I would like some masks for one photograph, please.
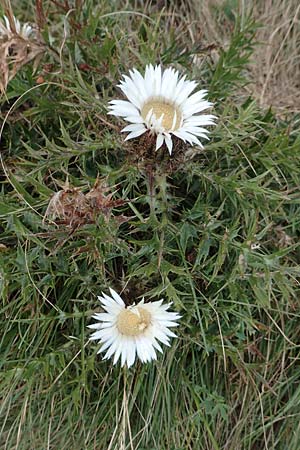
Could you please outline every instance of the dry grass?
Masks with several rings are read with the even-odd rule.
[[[300,3],[296,0],[268,0],[264,2],[254,1],[254,14],[257,19],[263,25],[258,32],[258,41],[263,44],[258,46],[253,57],[253,64],[251,68],[251,77],[252,79],[251,90],[259,101],[261,106],[267,106],[272,105],[280,112],[300,112],[300,17]]]
[[[187,6],[181,6],[186,10],[185,15],[189,17],[189,32],[193,43],[211,44],[215,43],[222,48],[226,48],[231,36],[237,14],[241,19],[250,13],[260,26],[257,32],[257,40],[258,44],[252,58],[249,68],[249,74],[250,83],[247,88],[247,93],[252,94],[263,108],[271,106],[280,114],[290,112],[300,112],[300,106],[300,6],[298,0],[268,0],[264,2],[257,0],[234,2],[219,0],[190,0]]]

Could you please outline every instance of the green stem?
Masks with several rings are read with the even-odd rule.
[[[147,184],[148,190],[149,201],[150,211],[150,217],[156,217],[155,206],[155,177],[154,175],[152,166],[147,170],[148,182],[148,186]]]

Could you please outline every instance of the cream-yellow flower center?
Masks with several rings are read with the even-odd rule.
[[[179,109],[173,104],[165,101],[159,98],[152,98],[144,104],[141,110],[141,115],[145,122],[148,114],[152,109],[152,113],[158,121],[163,115],[162,122],[162,127],[167,131],[173,131],[179,128],[181,123],[182,115]]]
[[[120,333],[129,336],[136,336],[142,333],[147,329],[151,322],[151,314],[145,309],[141,307],[136,307],[137,311],[132,313],[132,310],[128,309],[123,310],[119,315],[117,321],[117,327]]]

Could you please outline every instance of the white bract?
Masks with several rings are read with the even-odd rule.
[[[144,303],[144,298],[138,303],[127,307],[121,297],[112,289],[110,289],[111,297],[103,293],[98,298],[106,312],[102,313],[96,313],[92,317],[99,322],[88,326],[96,331],[91,335],[90,340],[99,340],[102,345],[98,353],[107,351],[103,359],[108,359],[114,355],[113,364],[116,364],[121,357],[121,367],[126,363],[128,367],[133,365],[137,356],[144,363],[148,362],[156,358],[156,350],[163,352],[158,340],[169,347],[170,337],[177,337],[169,328],[178,326],[177,321],[180,317],[178,313],[167,311],[172,303],[162,304],[163,300],[148,303]]]
[[[173,146],[172,135],[176,136],[191,145],[196,144],[202,148],[203,147],[198,138],[208,139],[207,135],[209,131],[203,127],[214,124],[215,115],[199,114],[212,107],[212,103],[204,99],[207,93],[206,89],[192,93],[198,85],[195,81],[186,80],[186,76],[179,78],[179,72],[172,68],[167,68],[164,72],[159,64],[154,68],[151,64],[146,66],[144,77],[138,70],[134,69],[129,72],[130,76],[124,75],[119,87],[129,100],[112,100],[109,107],[111,115],[122,117],[131,124],[124,128],[121,132],[129,132],[126,140],[138,137],[148,130],[157,135],[156,142],[156,151],[165,143],[171,155]]]
[[[13,18],[15,26],[16,34],[20,37],[24,39],[28,39],[31,34],[32,34],[34,30],[33,29],[28,23],[24,23],[22,26],[20,22],[16,17],[13,16]],[[0,20],[0,37],[3,36],[11,37],[14,33],[14,32],[11,28],[10,23],[8,18],[4,14],[3,18],[5,23],[5,26]]]

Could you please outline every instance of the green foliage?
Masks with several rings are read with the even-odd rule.
[[[201,78],[215,104],[218,122],[205,149],[166,174],[163,164],[154,174],[154,187],[151,193],[148,171],[127,156],[135,144],[125,144],[116,121],[106,115],[108,100],[117,96],[116,85],[121,74],[133,67],[143,68],[148,62],[170,64],[188,74],[199,71],[193,63],[194,48],[183,33],[178,35],[175,22],[158,9],[127,11],[117,9],[117,2],[96,2],[89,0],[67,17],[63,9],[49,10],[48,29],[51,33],[51,49],[33,77],[31,67],[24,68],[9,84],[6,97],[1,98],[1,121],[5,120],[1,144],[1,162],[4,169],[0,194],[0,237],[1,349],[0,365],[1,417],[2,428],[0,447],[4,449],[145,449],[170,450],[193,449],[298,449],[300,444],[299,427],[299,374],[296,365],[299,358],[299,232],[300,138],[294,118],[287,122],[278,119],[272,111],[262,111],[253,100],[241,94],[246,80],[246,69],[254,46],[256,25],[251,19],[236,22],[229,47],[219,50],[218,61],[213,64],[205,60]],[[127,373],[96,355],[97,345],[88,342],[90,317],[99,307],[97,296],[110,287],[122,291],[129,302],[145,296],[146,300],[166,298],[182,315],[179,337],[154,364],[137,365]],[[121,200],[109,217],[100,214],[94,223],[85,223],[75,227],[56,224],[45,214],[52,195],[68,184],[85,192],[91,189],[97,178],[104,180],[115,200]],[[37,75],[43,76],[44,83],[36,84]],[[129,432],[125,411],[130,419]]]

